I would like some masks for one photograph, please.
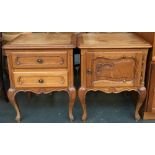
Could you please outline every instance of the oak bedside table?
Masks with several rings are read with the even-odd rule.
[[[81,50],[81,87],[79,88],[78,95],[82,106],[83,112],[82,120],[86,120],[87,116],[87,113],[85,99],[86,93],[89,91],[100,91],[108,93],[118,93],[124,91],[131,91],[133,90],[138,92],[139,96],[139,100],[138,100],[135,112],[135,119],[138,120],[140,119],[139,111],[145,99],[146,95],[146,89],[144,84],[146,61],[148,50],[151,46],[150,44],[141,38],[136,35],[132,33],[83,33],[78,36],[78,46]]]
[[[147,65],[147,74],[148,72],[146,80],[147,90],[148,91],[146,100],[144,116],[144,120],[153,119],[155,120],[155,32],[137,32],[138,35],[142,37],[146,40],[152,44],[152,50],[151,48],[150,53]]]
[[[16,121],[20,123],[21,117],[20,111],[17,103],[15,99],[15,95],[19,92],[23,91],[24,92],[33,92],[37,94],[45,93],[46,94],[55,91],[67,91],[69,95],[69,116],[70,120],[74,120],[73,116],[72,111],[76,95],[76,91],[73,82],[73,50],[76,46],[76,36],[72,33],[32,33],[28,34],[22,34],[16,38],[12,41],[3,46],[4,51],[7,57],[9,72],[10,84],[10,88],[8,91],[8,97],[16,112]]]

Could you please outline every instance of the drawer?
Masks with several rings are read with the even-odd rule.
[[[68,85],[68,71],[66,70],[61,69],[57,70],[44,70],[27,70],[29,69],[22,70],[18,69],[13,72],[14,82],[16,88],[21,88],[21,87],[25,88],[30,87],[28,88],[39,87],[67,87]]]
[[[94,87],[136,87],[140,86],[140,83],[142,79],[142,71],[144,63],[143,62],[143,53],[138,50],[116,50],[118,49],[111,50],[106,49],[96,52],[88,52],[87,55],[87,86]]]
[[[62,52],[57,51],[53,51],[43,52],[31,50],[32,51],[28,50],[27,52],[27,50],[24,52],[12,52],[11,56],[13,65],[13,68],[66,68],[67,66],[67,51],[60,51]]]

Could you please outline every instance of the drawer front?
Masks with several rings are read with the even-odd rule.
[[[58,51],[40,52],[35,52],[32,50],[33,51],[17,52],[13,52],[12,54],[12,58],[13,68],[66,68],[67,66],[67,51],[63,51],[59,52]]]
[[[100,52],[88,52],[87,55],[87,85],[91,87],[110,87],[108,86],[115,87],[136,87],[140,85],[142,66],[142,61],[143,55],[140,51],[136,52],[131,50],[130,53],[127,49],[127,53],[124,49],[124,51],[120,51],[116,50],[109,52],[105,50],[106,51]]]
[[[28,88],[39,87],[67,87],[68,85],[68,71],[66,70],[49,70],[45,71],[29,70],[22,70],[20,71],[19,69],[13,72],[13,74],[15,87],[18,88],[24,87],[25,88],[30,87]]]

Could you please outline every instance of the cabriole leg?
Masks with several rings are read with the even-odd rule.
[[[86,89],[81,87],[78,91],[78,94],[82,108],[83,112],[82,119],[84,121],[86,121],[87,117],[86,103],[85,99],[86,93]]]
[[[8,91],[8,97],[10,102],[13,106],[16,112],[16,116],[15,120],[18,122],[22,121],[21,120],[21,116],[19,108],[15,98],[15,96],[17,92],[15,89],[10,88]]]
[[[137,121],[140,120],[141,117],[139,113],[140,113],[140,110],[146,97],[146,88],[144,87],[142,87],[138,89],[139,98],[137,104],[135,112],[135,118]]]
[[[72,122],[74,119],[73,112],[74,102],[75,104],[76,93],[76,89],[73,87],[72,87],[68,89],[69,97],[69,118]]]

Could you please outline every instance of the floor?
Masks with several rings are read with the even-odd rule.
[[[32,94],[31,98],[28,97],[27,93],[19,93],[17,96],[18,103],[19,103],[22,114],[23,119],[22,120],[23,123],[67,123],[71,122],[69,121],[67,116],[68,112],[68,96],[66,92],[54,92],[53,94],[45,95],[38,95]],[[134,119],[134,112],[135,104],[134,104],[130,93],[124,92],[126,93],[114,94],[107,94],[100,92],[89,92],[86,98],[88,114],[88,118],[86,122],[91,123],[137,123]],[[2,99],[0,99],[0,122],[3,123],[14,123],[15,112],[11,104],[7,102]],[[75,121],[72,122],[75,123],[82,123],[81,119],[82,111],[79,101],[77,97],[75,104],[74,111]],[[146,122],[155,122],[155,121],[145,121],[141,120],[137,122],[139,123]]]

